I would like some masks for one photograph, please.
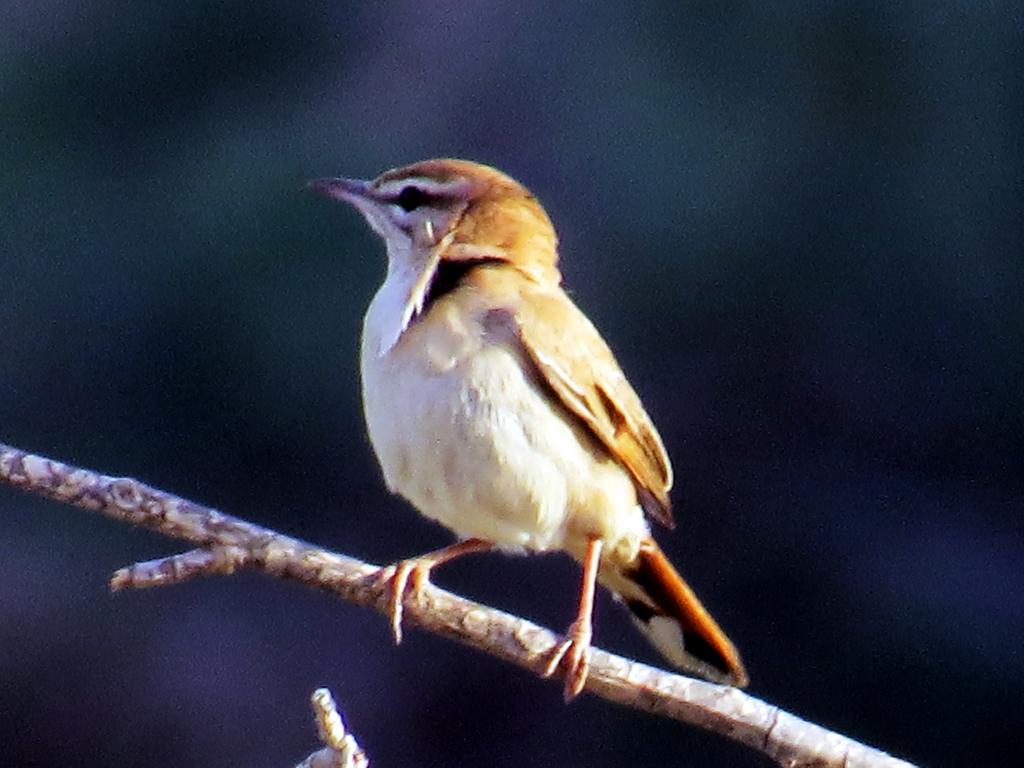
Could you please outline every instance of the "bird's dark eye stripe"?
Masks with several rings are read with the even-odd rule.
[[[421,188],[410,185],[403,188],[394,201],[406,212],[410,212],[430,201],[430,197]]]

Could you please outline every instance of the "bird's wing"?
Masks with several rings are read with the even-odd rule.
[[[593,434],[632,475],[644,510],[654,519],[670,528],[674,527],[669,494],[673,482],[671,465],[660,437],[609,348],[593,325],[560,288],[537,288],[529,292],[513,313],[521,343],[549,387],[566,408],[582,420]]]

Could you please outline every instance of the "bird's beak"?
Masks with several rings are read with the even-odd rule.
[[[306,187],[327,197],[359,206],[359,202],[364,201],[369,197],[371,185],[369,181],[358,179],[340,178],[326,178],[316,179],[309,182]]]
[[[339,177],[316,179],[308,182],[306,187],[329,198],[350,204],[360,212],[375,231],[386,239],[388,235],[387,218],[371,181]]]

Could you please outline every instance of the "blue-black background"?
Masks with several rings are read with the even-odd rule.
[[[363,175],[433,155],[467,156],[503,168],[535,190],[560,229],[566,283],[609,340],[660,428],[676,468],[678,532],[659,538],[744,653],[757,696],[926,765],[1003,765],[1021,751],[1024,607],[1024,311],[1022,10],[1010,2],[443,3],[439,2],[6,2],[0,17],[0,440],[114,474],[126,474],[339,550],[382,563],[442,545],[449,537],[385,492],[361,425],[356,363],[361,315],[384,271],[382,247],[354,213],[301,191],[311,176]],[[0,765],[291,765],[315,745],[306,698],[318,684],[332,687],[376,766],[767,765],[761,756],[714,736],[588,698],[564,707],[558,686],[413,630],[396,650],[381,617],[284,583],[249,575],[110,597],[104,583],[116,566],[177,551],[182,545],[0,488]],[[573,614],[578,571],[568,559],[477,556],[440,571],[438,582],[562,630]],[[603,647],[656,660],[611,602],[601,597],[596,638]]]

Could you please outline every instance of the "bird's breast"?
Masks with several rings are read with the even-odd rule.
[[[579,538],[572,524],[587,517],[587,509],[600,517],[592,525],[626,529],[630,539],[646,534],[647,528],[636,505],[635,492],[626,471],[595,454],[595,446],[537,380],[532,366],[516,343],[489,328],[490,309],[454,300],[439,301],[426,316],[409,326],[389,352],[379,355],[376,341],[377,315],[388,303],[379,293],[366,316],[362,353],[363,400],[368,431],[389,489],[407,498],[421,513],[446,525],[460,536],[484,538],[506,547],[539,550],[565,548],[570,538]]]

